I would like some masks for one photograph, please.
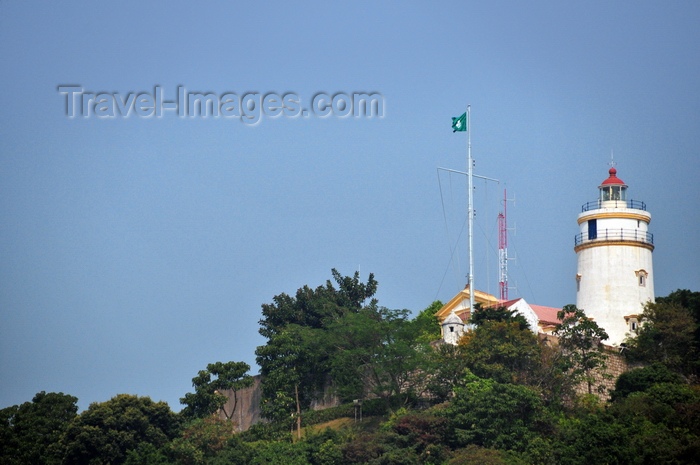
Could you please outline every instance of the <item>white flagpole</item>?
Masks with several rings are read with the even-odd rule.
[[[470,104],[467,107],[467,130],[468,134],[467,147],[468,179],[468,238],[469,260],[469,276],[470,312],[470,317],[474,311],[474,296],[475,292],[474,285],[474,271],[473,248],[473,219],[474,215],[473,204],[473,161],[471,155],[471,132],[470,125],[471,121],[470,114]]]

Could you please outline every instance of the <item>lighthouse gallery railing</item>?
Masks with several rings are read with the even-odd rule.
[[[585,212],[591,210],[603,208],[603,203],[606,208],[627,208],[641,210],[646,211],[646,205],[643,201],[629,200],[595,200],[583,204],[582,208],[582,212]]]
[[[588,233],[580,233],[575,236],[575,246],[588,242],[601,241],[607,240],[624,241],[643,242],[653,245],[653,234],[633,229],[626,229],[617,228],[613,229],[609,229],[597,230],[596,236],[590,239]]]

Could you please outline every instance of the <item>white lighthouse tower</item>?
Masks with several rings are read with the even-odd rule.
[[[577,280],[577,307],[582,310],[609,334],[608,344],[619,345],[627,336],[636,333],[639,316],[648,301],[654,301],[653,269],[652,265],[653,235],[647,231],[651,218],[644,202],[627,200],[627,185],[616,176],[617,172],[613,166],[609,171],[609,176],[599,187],[599,200],[584,204],[578,218],[580,232],[575,238],[575,251],[578,257]]]

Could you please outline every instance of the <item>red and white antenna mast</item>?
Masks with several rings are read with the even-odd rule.
[[[507,264],[508,260],[507,245],[507,206],[506,208],[507,200],[506,190],[504,188],[503,212],[498,214],[499,246],[499,289],[500,293],[499,298],[502,303],[508,300],[508,268]]]

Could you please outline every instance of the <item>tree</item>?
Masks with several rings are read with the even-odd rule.
[[[490,448],[506,450],[525,451],[529,442],[539,434],[550,429],[546,411],[538,394],[527,386],[499,383],[490,379],[480,379],[472,375],[469,382],[465,387],[457,389],[455,399],[442,413],[447,417],[454,436],[454,446],[463,447],[472,444]]]
[[[686,354],[686,361],[684,369],[687,375],[700,376],[700,292],[695,292],[685,289],[679,289],[664,297],[658,297],[655,303],[662,304],[675,304],[687,310],[693,318],[695,330],[694,335],[694,340],[691,346],[693,351]]]
[[[459,343],[467,365],[471,371],[479,377],[492,378],[503,383],[525,382],[535,372],[540,360],[540,348],[537,337],[528,328],[527,323],[523,324],[518,319],[504,318],[505,319],[481,319],[475,330],[466,334]]]
[[[655,363],[647,367],[633,369],[621,374],[616,381],[615,386],[615,390],[611,392],[611,400],[615,401],[625,398],[631,394],[637,392],[643,392],[658,383],[667,383],[680,384],[684,382],[678,374],[670,370],[664,365],[660,363]]]
[[[257,445],[253,459],[250,461],[251,465],[308,465],[308,458],[300,443],[293,444],[286,442],[262,442]]]
[[[661,299],[659,302],[646,304],[642,314],[639,328],[636,337],[628,338],[625,342],[627,348],[626,355],[632,359],[649,363],[654,362],[660,362],[673,370],[686,375],[697,373],[700,364],[698,359],[699,353],[696,336],[699,326],[688,309],[675,302]]]
[[[437,403],[444,402],[451,398],[455,388],[463,386],[468,373],[472,373],[468,370],[469,363],[464,355],[465,350],[463,346],[455,346],[451,344],[439,344],[433,350],[428,352],[424,367],[428,373],[426,389]]]
[[[423,310],[413,319],[411,324],[416,335],[416,339],[420,342],[429,343],[440,339],[441,335],[439,321],[436,316],[437,313],[443,305],[441,301],[437,300]]]
[[[263,414],[268,418],[281,419],[296,411],[296,420],[300,423],[300,411],[309,406],[312,399],[329,383],[330,361],[334,353],[334,346],[328,343],[331,339],[327,332],[327,328],[348,315],[356,314],[363,309],[376,307],[376,300],[372,299],[378,284],[371,273],[366,283],[360,281],[358,271],[351,277],[344,277],[333,268],[332,274],[337,287],[329,281],[315,289],[305,286],[297,290],[294,297],[283,293],[273,297],[273,303],[262,305],[262,316],[259,333],[268,339],[267,344],[256,349],[256,361],[261,368],[263,395],[262,402]]]
[[[142,442],[134,449],[127,451],[127,456],[124,465],[172,465],[163,448],[158,448],[152,444],[147,442]]]
[[[514,310],[509,310],[505,307],[489,307],[483,308],[480,304],[476,304],[475,309],[470,319],[470,323],[480,326],[488,322],[512,322],[516,323],[521,330],[530,329],[528,322],[523,315]]]
[[[465,448],[456,450],[452,457],[447,463],[447,465],[471,465],[475,464],[484,465],[514,465],[524,463],[524,461],[520,461],[505,452],[498,450],[485,448],[474,445],[470,445]]]
[[[119,465],[125,463],[128,451],[137,450],[142,443],[150,443],[157,449],[161,448],[178,434],[180,424],[178,416],[172,412],[166,402],[153,402],[150,398],[124,394],[120,394],[105,402],[91,404],[88,408],[72,421],[62,438],[62,444],[65,452],[63,463],[67,465],[100,465],[104,464]]]
[[[420,387],[422,378],[421,363],[428,348],[417,341],[418,336],[408,319],[409,310],[394,310],[379,308],[378,310],[366,309],[355,314],[348,314],[329,329],[330,339],[336,347],[333,354],[331,376],[340,388],[341,397],[361,398],[371,393],[386,400],[388,408],[392,397],[399,396],[404,403],[415,395]]]
[[[599,327],[596,322],[588,318],[583,310],[578,308],[574,305],[566,305],[557,315],[561,323],[557,325],[554,334],[558,336],[558,343],[564,355],[562,359],[564,371],[569,372],[574,382],[586,382],[588,393],[592,394],[597,374],[602,376],[606,367],[607,356],[604,352],[602,341],[608,339],[608,335],[603,328]],[[605,388],[602,384],[597,387],[599,391]]]
[[[202,418],[218,411],[223,412],[227,420],[231,420],[238,404],[237,391],[252,386],[253,378],[246,373],[251,369],[249,365],[243,362],[231,362],[218,362],[208,364],[206,370],[201,370],[192,381],[196,393],[188,393],[179,401],[186,406],[182,411],[182,415],[187,418]],[[232,391],[233,405],[230,412],[226,411],[225,406],[228,400],[224,392],[228,390]]]
[[[440,446],[446,445],[448,437],[448,421],[444,416],[440,416],[430,413],[421,412],[403,415],[396,419],[391,426],[394,434],[395,434],[393,442],[405,449],[410,449],[422,456],[424,464],[427,455],[433,461],[437,461],[440,457],[435,456],[436,451],[440,455]],[[444,463],[441,459],[438,463]]]
[[[559,422],[553,447],[557,464],[568,465],[614,464],[648,463],[646,462],[634,462],[635,451],[630,448],[629,431],[611,415],[603,411],[596,411],[587,413],[576,418],[562,418]]]
[[[696,322],[700,323],[700,292],[695,292],[685,289],[678,289],[678,290],[671,292],[668,296],[655,298],[657,303],[668,304],[676,304],[689,310]]]
[[[287,325],[294,324],[305,327],[316,328],[323,328],[330,322],[349,312],[357,312],[365,306],[365,302],[376,293],[377,285],[374,275],[370,273],[367,283],[360,282],[358,271],[351,277],[344,277],[335,269],[331,270],[338,289],[328,280],[325,285],[312,289],[306,285],[298,290],[293,298],[285,293],[274,296],[272,304],[262,304],[262,311],[263,317],[259,322],[261,327],[258,332],[269,340],[283,330]],[[376,300],[372,299],[368,306],[376,306]]]
[[[62,452],[58,444],[61,437],[70,423],[77,415],[77,398],[63,393],[46,393],[42,391],[34,396],[32,401],[0,410],[0,463],[8,465],[49,465],[60,464]]]
[[[300,434],[301,420],[301,410],[309,407],[311,402],[324,387],[327,376],[328,351],[323,349],[326,342],[324,331],[294,324],[290,324],[270,339],[267,345],[258,347],[256,351],[257,361],[261,368],[263,394],[262,399],[262,414],[267,418],[280,421],[291,416],[296,420],[298,434]]]
[[[170,453],[178,465],[202,465],[211,463],[213,459],[222,455],[232,458],[237,455],[239,460],[231,463],[247,463],[251,452],[250,447],[239,439],[238,435],[231,430],[229,422],[214,416],[210,416],[195,420],[184,429],[181,435],[173,440],[168,447]]]

